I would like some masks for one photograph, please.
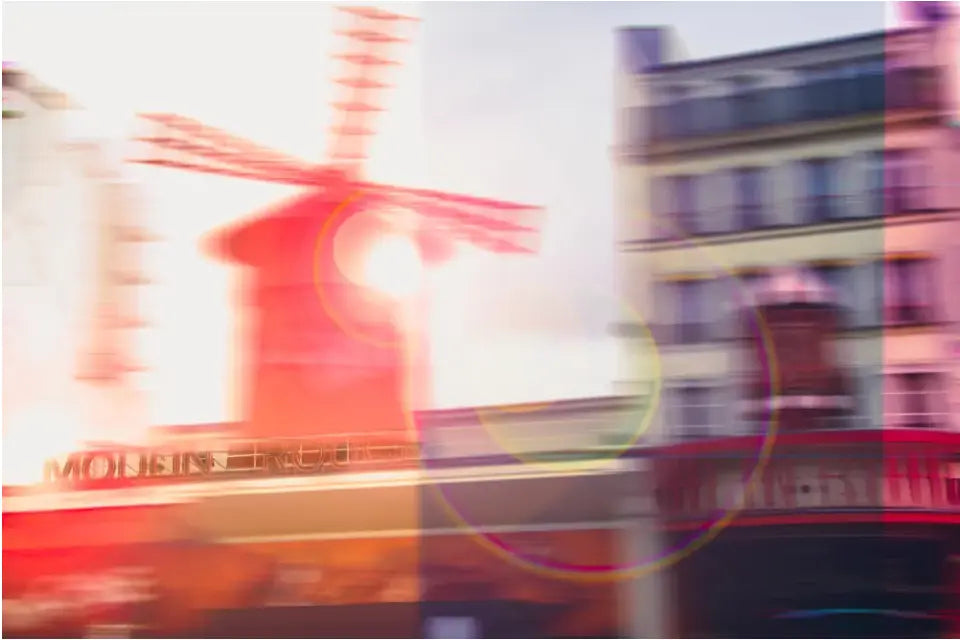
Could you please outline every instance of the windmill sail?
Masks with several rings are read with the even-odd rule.
[[[396,35],[397,29],[411,18],[371,7],[339,7],[339,12],[350,20],[350,27],[336,33],[342,38],[344,50],[335,55],[344,68],[334,82],[339,94],[333,102],[335,122],[328,154],[330,164],[347,172],[355,179],[361,175],[370,139],[375,133],[373,125],[377,114],[382,111],[381,103],[383,92],[389,88],[385,76],[399,63],[391,57],[393,49],[407,40]]]

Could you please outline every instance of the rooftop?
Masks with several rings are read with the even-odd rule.
[[[11,91],[18,92],[28,97],[34,102],[47,109],[77,109],[76,103],[63,92],[53,88],[40,81],[28,72],[13,63],[4,61],[2,72],[2,84],[4,92]]]
[[[715,57],[659,63],[648,66],[651,73],[661,73],[733,63],[746,62],[752,60],[784,55],[867,42],[892,37],[917,33],[929,28],[923,25],[887,30],[880,30],[829,39],[798,43],[777,47]],[[646,27],[626,27],[621,30],[629,44],[637,39],[650,40],[650,29]],[[626,48],[627,54],[630,57],[637,48],[628,44]],[[630,60],[631,68],[637,68],[636,61]]]

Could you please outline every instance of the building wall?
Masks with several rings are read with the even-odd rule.
[[[145,425],[144,400],[123,374],[106,386],[81,380],[87,353],[111,348],[129,362],[127,332],[118,319],[135,319],[137,310],[136,294],[114,288],[112,279],[137,250],[121,244],[119,232],[134,230],[139,220],[131,205],[131,186],[117,181],[100,144],[78,137],[73,127],[75,114],[66,96],[39,83],[27,73],[19,72],[16,82],[9,82],[11,72],[5,68],[4,102],[16,107],[16,117],[4,117],[3,155],[4,177],[4,367],[4,434],[17,454],[4,478],[9,483],[22,471],[29,475],[39,460],[27,460],[41,443],[68,450],[82,439],[113,437]],[[36,452],[41,457],[53,451]]]
[[[839,358],[853,373],[866,408],[857,417],[858,426],[880,426],[885,416],[868,399],[882,390],[888,397],[897,391],[876,385],[882,374],[924,368],[948,371],[943,344],[944,329],[958,318],[951,274],[952,232],[960,206],[951,174],[960,159],[942,124],[941,112],[905,109],[773,126],[734,133],[655,142],[622,138],[616,171],[620,209],[619,258],[621,293],[640,313],[624,313],[619,328],[624,336],[624,390],[637,381],[637,362],[657,362],[639,369],[662,377],[665,391],[655,434],[664,438],[666,425],[677,418],[670,389],[697,382],[719,387],[722,397],[713,399],[727,429],[736,430],[737,416],[731,410],[733,378],[741,364],[739,347],[729,340],[708,339],[685,345],[665,340],[657,330],[677,325],[671,283],[693,279],[710,279],[711,295],[704,301],[708,323],[728,323],[746,272],[788,264],[841,264],[848,267],[849,288],[841,292],[842,301],[858,319],[870,314],[870,291],[877,278],[874,265],[887,258],[919,254],[933,258],[934,321],[923,326],[884,328],[859,321],[839,337]],[[703,62],[669,65],[634,83],[645,88],[646,105],[663,103],[671,88],[682,86],[694,97],[728,95],[728,78],[752,74],[760,87],[782,87],[799,81],[798,66],[858,60],[885,54],[888,74],[903,66],[937,64],[941,74],[958,69],[940,44],[932,48],[930,31],[911,30],[894,33]],[[922,162],[921,185],[911,184],[923,212],[885,218],[871,194],[870,153],[910,150]],[[806,187],[802,180],[801,161],[831,157],[838,162],[839,220],[810,225],[800,218]],[[697,205],[702,234],[664,241],[663,224],[655,221],[670,210],[667,179],[687,175],[700,176]],[[731,171],[744,167],[765,168],[763,196],[773,228],[743,232],[733,225],[735,182]],[[633,117],[650,119],[647,110],[634,109]],[[956,421],[956,411],[947,411],[948,418]]]

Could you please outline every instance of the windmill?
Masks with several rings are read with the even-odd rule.
[[[368,277],[373,256],[379,249],[380,272],[392,277],[406,268],[443,262],[459,241],[501,254],[529,254],[537,251],[539,207],[432,190],[375,183],[364,178],[363,170],[377,115],[381,110],[388,72],[399,64],[390,55],[405,39],[398,34],[412,19],[375,8],[352,6],[336,9],[349,23],[337,34],[345,45],[335,56],[344,72],[335,79],[334,124],[326,163],[318,164],[291,157],[177,114],[145,114],[139,117],[148,134],[138,138],[151,152],[132,161],[168,168],[300,186],[303,192],[233,227],[215,231],[205,243],[207,252],[219,259],[253,268],[245,302],[257,329],[249,347],[253,368],[245,432],[252,437],[299,436],[333,432],[389,431],[404,429],[402,336],[396,319],[401,301]]]

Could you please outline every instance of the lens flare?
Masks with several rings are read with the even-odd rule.
[[[394,298],[402,298],[413,294],[421,287],[423,276],[423,267],[421,257],[414,243],[407,236],[396,234],[390,234],[379,237],[372,242],[364,257],[362,271],[362,280],[365,286]]]

